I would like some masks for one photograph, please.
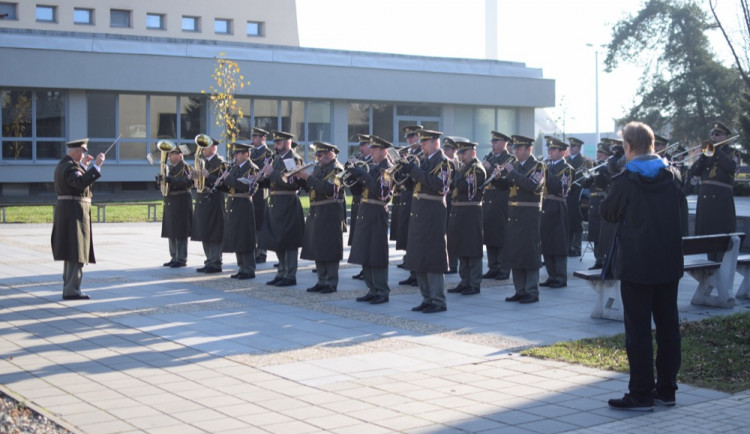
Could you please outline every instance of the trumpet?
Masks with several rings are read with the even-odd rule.
[[[160,168],[160,172],[157,178],[157,184],[159,185],[161,192],[164,197],[168,196],[169,190],[169,185],[166,181],[166,177],[168,176],[167,155],[176,148],[175,144],[171,141],[166,140],[162,140],[157,143],[157,148],[161,151]]]
[[[686,154],[690,154],[694,150],[700,147],[701,149],[701,153],[707,157],[712,157],[714,154],[717,147],[734,141],[739,138],[739,135],[736,135],[717,143],[713,143],[709,141],[706,141],[699,145],[692,146],[686,150],[673,155],[673,158]]]
[[[359,160],[349,160],[345,165],[345,169],[339,173],[335,175],[333,180],[336,185],[345,187],[350,188],[357,183],[358,179],[354,177],[350,169],[357,167],[361,169],[366,169],[368,165],[365,161]]]
[[[493,171],[492,175],[485,180],[486,181],[477,188],[481,191],[482,191],[495,179],[499,177],[501,178],[507,175],[507,171],[503,166],[498,173]]]
[[[200,157],[200,153],[196,149],[193,174],[194,172],[193,182],[197,192],[201,193],[205,192],[205,178],[203,175],[203,170],[205,167],[205,163]],[[206,134],[198,134],[194,139],[195,144],[200,148],[207,148],[213,144],[213,140]]]
[[[403,165],[410,164],[419,164],[419,159],[418,155],[409,153],[404,156],[394,149],[392,148],[387,148],[386,152],[394,164],[383,172],[383,178],[392,184],[397,185],[402,185],[408,178],[408,176],[404,176],[400,179],[396,176]]]
[[[284,182],[288,183],[290,178],[301,172],[317,165],[317,162],[311,162],[306,164],[299,166],[294,169],[282,173],[281,177]]]

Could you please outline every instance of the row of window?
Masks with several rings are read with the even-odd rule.
[[[110,9],[110,27],[117,28],[131,28],[132,10]],[[46,23],[58,23],[58,17],[57,6],[36,5],[36,21]],[[73,23],[81,25],[93,25],[95,21],[95,10],[90,8],[74,8],[73,15]],[[150,30],[166,30],[166,15],[158,13],[146,13],[146,28]],[[214,18],[214,33],[224,35],[234,35],[234,20],[226,18]],[[201,17],[193,16],[182,16],[181,23],[181,30],[185,32],[201,32]],[[17,20],[17,3],[0,2],[0,17],[7,20]],[[264,26],[262,22],[252,21],[247,21],[245,30],[247,36],[263,36]]]
[[[105,150],[120,135],[119,143],[107,157],[114,162],[144,163],[147,152],[156,152],[156,143],[163,138],[194,148],[195,135],[207,132],[209,123],[213,124],[206,95],[185,96],[100,92],[86,93],[87,136],[91,139],[89,148],[92,154]],[[0,90],[0,124],[1,162],[49,160],[62,158],[64,142],[73,139],[67,132],[69,121],[67,93],[61,90]],[[330,142],[332,135],[332,103],[328,101],[285,100],[262,98],[237,97],[237,106],[244,114],[236,120],[239,127],[239,141],[249,143],[252,127],[291,132],[302,146],[298,151],[306,158],[308,150],[305,145],[314,141]],[[357,153],[357,134],[373,134],[399,145],[406,144],[402,132],[405,125],[420,124],[429,129],[442,130],[442,108],[438,105],[399,104],[351,102],[347,106],[347,124],[349,155]],[[454,107],[455,128],[445,134],[471,138],[480,143],[480,155],[489,151],[490,131],[497,130],[512,134],[517,130],[517,109],[467,107]]]

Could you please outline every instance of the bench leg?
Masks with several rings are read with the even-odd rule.
[[[597,299],[591,314],[591,318],[597,318],[623,321],[623,313],[619,280],[596,280],[589,281],[593,288],[597,293]]]
[[[698,286],[691,301],[692,305],[708,306],[726,308],[732,308],[735,304],[735,299],[729,293],[728,288],[724,285],[720,284],[720,273],[716,270],[696,270],[687,272],[698,281]],[[715,288],[718,295],[712,295]]]
[[[736,298],[750,299],[750,265],[738,264],[736,270],[743,278],[735,295]]]

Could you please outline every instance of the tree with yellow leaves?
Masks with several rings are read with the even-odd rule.
[[[226,57],[222,51],[216,59],[216,65],[212,75],[215,85],[211,85],[209,89],[211,108],[215,116],[215,124],[222,128],[219,141],[230,144],[237,140],[240,128],[239,121],[244,115],[235,98],[235,93],[251,83],[245,81],[237,62]],[[200,93],[207,93],[203,89]]]

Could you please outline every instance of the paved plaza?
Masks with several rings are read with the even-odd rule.
[[[653,413],[621,412],[607,408],[606,399],[620,397],[627,389],[627,375],[520,356],[517,351],[529,346],[623,332],[621,322],[590,318],[596,293],[585,283],[571,274],[594,263],[591,253],[569,260],[567,289],[541,289],[540,303],[525,305],[503,302],[513,291],[511,281],[485,280],[479,295],[448,294],[448,312],[427,315],[409,310],[422,301],[417,288],[396,285],[408,273],[392,265],[389,278],[392,291],[389,304],[373,305],[354,301],[366,292],[364,283],[351,278],[360,268],[341,261],[339,292],[327,295],[304,292],[316,282],[311,261],[300,261],[296,287],[280,288],[264,285],[275,276],[271,251],[268,263],[259,265],[256,279],[239,281],[228,277],[237,270],[233,254],[225,254],[223,274],[205,275],[194,272],[205,260],[200,243],[190,242],[188,268],[173,269],[160,266],[169,260],[167,241],[160,238],[160,223],[94,224],[97,264],[84,267],[83,290],[94,298],[90,301],[61,301],[62,262],[53,262],[50,247],[51,224],[1,224],[0,229],[0,386],[6,392],[54,415],[66,427],[80,433],[180,433],[203,432],[347,433],[554,432],[747,432],[750,421],[750,391],[733,395],[680,384],[675,409],[656,408]],[[689,305],[697,281],[686,275],[680,283],[680,317],[687,321],[748,310],[750,303],[740,300],[733,310]],[[402,253],[391,248],[391,264],[401,263]],[[446,288],[457,285],[458,275],[447,275]]]

